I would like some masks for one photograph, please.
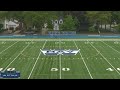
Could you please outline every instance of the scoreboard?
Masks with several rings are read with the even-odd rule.
[[[0,68],[0,78],[20,78],[20,71],[16,71],[15,68],[8,68],[8,69],[3,71],[3,68]]]

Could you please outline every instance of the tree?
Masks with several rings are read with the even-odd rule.
[[[54,12],[46,11],[33,11],[35,12],[31,11],[32,12],[29,11],[25,12],[24,13],[24,23],[27,29],[29,27],[34,27],[34,26],[39,29],[37,30],[40,31],[42,30],[42,27],[44,27],[44,23],[47,23],[48,24],[48,28],[52,28],[52,21],[50,20],[57,18],[57,13],[53,11]]]
[[[64,21],[62,25],[61,26],[62,30],[69,30],[67,31],[71,30],[75,30],[76,29],[76,25],[75,25],[77,21],[74,20],[71,15],[67,15],[64,19],[63,21]]]
[[[103,11],[99,12],[100,16],[99,16],[101,24],[105,24],[105,31],[106,29],[106,24],[110,24],[110,27],[111,27],[111,12],[109,11]],[[111,28],[110,28],[110,29],[111,29]]]
[[[87,11],[86,16],[88,18],[91,25],[95,25],[93,24],[97,25],[98,29],[98,32],[101,24],[101,28],[104,23],[105,27],[105,31],[106,29],[106,24],[111,24],[111,12],[109,11]]]

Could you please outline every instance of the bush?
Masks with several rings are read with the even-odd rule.
[[[95,32],[95,30],[96,32],[95,27],[91,26],[90,28],[89,26],[89,31],[91,32]]]
[[[14,28],[12,27],[10,27],[9,30],[14,30]]]
[[[0,24],[0,31],[3,27],[3,24]]]
[[[112,28],[116,29],[119,33],[120,31],[120,24],[117,24],[119,25]]]

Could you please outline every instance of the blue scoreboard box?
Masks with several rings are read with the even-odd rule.
[[[0,71],[0,78],[20,78],[20,72],[18,71]]]

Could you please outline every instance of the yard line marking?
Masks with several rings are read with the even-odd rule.
[[[11,61],[8,65],[4,70],[4,71],[16,60],[20,55],[20,53],[21,55],[24,50],[25,52],[25,49],[31,44],[28,44],[19,54],[15,57],[13,61]]]
[[[39,54],[36,60],[30,73],[28,77],[29,80],[35,67],[41,54],[41,51],[39,51]],[[47,41],[48,40],[46,40],[42,48],[43,49]]]
[[[61,39],[61,41],[73,41],[71,40],[78,41],[87,41],[85,40],[90,41],[120,41],[120,39],[91,39],[93,38],[89,39],[88,38],[86,39]],[[4,39],[5,40],[1,39],[0,40],[1,41],[31,41],[31,39]],[[32,39],[34,41],[45,41],[46,39],[39,39],[41,40],[37,39]],[[57,39],[47,39],[49,41],[60,41]]]
[[[59,64],[60,68],[59,66],[60,72],[60,80],[62,78],[61,73],[61,55],[59,55]],[[61,41],[59,39],[59,49],[61,49]]]
[[[94,47],[94,44],[93,46],[90,42],[90,44],[96,51],[100,53],[100,55],[108,62],[106,63],[110,63],[108,64],[113,68],[114,68],[115,71],[120,75],[120,74],[116,69],[107,59],[106,57],[105,59],[105,57],[98,49]]]
[[[0,55],[2,53],[11,47],[18,42],[20,41],[18,41],[14,43],[2,51],[1,50]]]
[[[78,76],[83,75],[87,75],[85,74],[75,74],[75,76],[80,75]],[[44,75],[45,76],[50,74],[40,74],[40,77],[42,75],[43,76]],[[73,74],[66,74],[64,75],[69,75],[73,76]],[[101,74],[103,75],[107,75],[108,76],[110,74]],[[100,74],[93,74],[95,75],[99,75],[100,77]],[[54,75],[56,76],[56,74],[51,74]],[[117,68],[118,70],[120,69],[118,68]]]
[[[109,47],[115,51],[119,53],[120,53],[120,52],[113,48],[113,47],[102,41],[100,42],[102,42]]]
[[[85,68],[86,67],[89,74],[92,80],[93,78],[87,66],[87,64],[86,64],[84,59],[81,53],[79,52],[80,55],[82,59],[84,64],[85,64]],[[74,43],[77,48],[78,49],[79,49],[78,46],[77,47],[75,40]]]

